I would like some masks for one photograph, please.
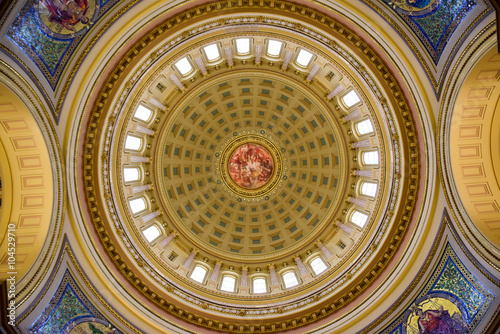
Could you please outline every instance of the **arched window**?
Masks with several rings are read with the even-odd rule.
[[[296,61],[297,64],[303,67],[307,67],[309,64],[313,56],[313,54],[305,50],[301,49],[300,49],[297,56]]]
[[[345,94],[342,98],[343,103],[345,104],[347,108],[349,108],[360,102],[360,99],[358,95],[354,90],[350,90],[347,94]]]
[[[146,239],[151,243],[161,235],[161,232],[157,225],[151,225],[142,231]]]
[[[283,44],[282,42],[274,40],[268,40],[267,47],[267,53],[268,55],[273,57],[277,57],[280,55]]]
[[[252,280],[253,293],[257,294],[266,293],[267,291],[267,286],[266,279],[262,277],[257,277]]]
[[[295,286],[299,284],[297,277],[293,271],[286,271],[282,276],[283,282],[285,286],[285,288],[289,288]]]
[[[319,257],[316,257],[309,262],[311,268],[316,275],[318,275],[323,272],[327,269],[327,267],[323,260]]]
[[[220,290],[230,292],[235,292],[236,279],[234,276],[228,275],[224,275],[222,278],[221,284],[220,286]]]
[[[369,151],[367,152],[363,152],[362,155],[362,163],[365,165],[378,165],[379,163],[379,158],[378,151]]]
[[[142,147],[143,143],[143,139],[129,134],[130,135],[127,135],[125,143],[125,149],[127,150],[136,151],[140,151]]]
[[[136,214],[145,210],[146,210],[147,207],[145,199],[142,197],[141,197],[129,201],[129,203],[131,210],[133,214]]]
[[[375,197],[375,196],[377,192],[378,185],[376,183],[370,182],[362,182],[361,185],[361,194],[367,196],[371,197]]]
[[[137,109],[134,114],[134,118],[137,120],[139,120],[147,123],[148,122],[151,120],[151,117],[153,113],[153,111],[149,108],[142,104],[139,104],[138,108]]]
[[[359,135],[363,135],[371,133],[374,131],[372,123],[370,119],[366,119],[357,123],[356,124],[356,129]]]
[[[125,167],[124,170],[124,181],[127,182],[139,181],[140,179],[141,174],[140,173],[140,169],[136,167]]]
[[[190,62],[186,56],[175,63],[175,67],[176,67],[180,74],[184,76],[190,73],[193,69],[193,68]]]
[[[208,271],[206,268],[200,265],[195,265],[194,269],[193,270],[190,275],[190,278],[196,281],[196,282],[203,283]]]
[[[250,53],[250,39],[248,38],[240,38],[235,40],[236,49],[236,53],[239,55],[245,55]]]
[[[221,56],[219,49],[217,44],[212,44],[203,48],[204,53],[208,61],[208,62],[212,62],[218,60]]]
[[[350,221],[361,228],[363,228],[366,223],[367,219],[368,219],[368,215],[356,210],[354,210],[351,216],[351,217]]]

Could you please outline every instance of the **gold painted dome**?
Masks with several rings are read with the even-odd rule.
[[[236,258],[245,262],[265,261],[269,258],[275,259],[328,233],[340,205],[349,163],[340,126],[324,101],[302,85],[283,76],[266,70],[235,69],[217,75],[186,94],[159,126],[158,141],[154,155],[155,173],[158,177],[156,186],[166,215],[173,228],[193,246],[207,251],[226,261]],[[252,187],[237,184],[230,173],[230,164],[237,151],[255,144],[264,150],[274,167],[262,186]],[[251,181],[250,167],[245,167],[248,171],[247,183]],[[245,161],[245,166],[251,166],[250,162]]]
[[[414,210],[419,180],[419,150],[415,124],[402,91],[383,62],[370,47],[340,23],[320,13],[298,6],[281,8],[282,17],[267,16],[267,7],[241,10],[221,7],[216,18],[211,14],[217,4],[207,4],[166,20],[137,42],[134,48],[121,58],[96,97],[97,102],[84,132],[83,177],[86,183],[84,193],[100,241],[125,280],[135,287],[130,293],[151,303],[168,317],[173,314],[187,323],[224,332],[272,332],[300,327],[321,318],[334,317],[365,291],[370,291],[403,240]],[[403,160],[414,162],[403,169]]]

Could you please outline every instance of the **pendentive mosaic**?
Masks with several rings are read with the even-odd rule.
[[[68,270],[66,270],[59,286],[51,301],[35,322],[29,327],[30,333],[44,334],[61,333],[82,333],[109,334],[107,333],[117,334],[121,333],[93,306],[83,293],[73,278]]]
[[[475,0],[384,0],[409,26],[423,44],[436,65],[439,62],[441,55],[452,35],[456,29],[477,4]]]
[[[438,265],[430,279],[409,308],[400,315],[398,319],[385,329],[380,334],[403,334],[432,333],[455,334],[469,333],[473,332],[488,310],[492,303],[495,296],[478,281],[459,259],[451,245],[447,244]]]
[[[43,74],[53,90],[57,85],[62,73],[69,59],[81,41],[94,24],[112,7],[120,0],[82,0],[70,1],[64,0],[60,1],[50,0],[28,0],[20,11],[7,33],[7,37],[19,46],[33,61]]]

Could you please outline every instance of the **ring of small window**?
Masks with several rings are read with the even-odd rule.
[[[197,282],[201,284],[205,284],[207,280],[208,273],[210,269],[209,267],[200,263],[195,263],[192,270],[191,271],[188,275],[188,277]]]
[[[125,183],[127,184],[136,183],[140,183],[142,180],[144,174],[142,170],[142,167],[138,166],[134,166],[126,165],[123,169],[123,178]]]
[[[261,294],[269,292],[268,288],[267,277],[263,275],[258,275],[260,276],[256,276],[252,277],[251,282],[252,282],[251,289],[253,290],[251,290],[253,294]]]
[[[366,118],[354,123],[354,130],[358,137],[373,135],[374,134],[374,130],[373,125],[370,119]]]
[[[281,281],[282,279],[284,289],[288,289],[296,286],[300,284],[296,273],[294,269],[289,269],[281,273]]]
[[[189,77],[195,73],[196,71],[192,61],[191,60],[189,55],[188,55],[184,57],[175,62],[172,68],[181,78],[185,79]]]
[[[220,281],[219,288],[219,290],[232,293],[236,292],[236,284],[238,280],[236,275],[230,274],[222,274]]]
[[[306,261],[308,264],[313,274],[313,276],[317,276],[324,272],[328,269],[328,266],[326,262],[322,259],[320,255],[317,254],[312,256],[310,260]]]
[[[163,232],[159,225],[155,222],[151,224],[142,228],[141,230],[144,236],[150,245],[153,245],[163,234]]]
[[[251,50],[253,49],[253,39],[251,38],[235,38],[237,39],[233,39],[233,46],[236,52],[235,53],[235,57],[240,58],[249,58],[253,55],[252,54]]]
[[[348,214],[349,220],[349,222],[353,224],[356,228],[360,229],[364,228],[367,222],[369,217],[369,213],[363,212],[357,209],[353,209],[349,215]]]
[[[358,106],[362,104],[362,102],[359,96],[359,94],[357,94],[353,88],[350,88],[347,92],[342,95],[340,99],[342,103],[342,104],[346,109],[350,109],[356,106]]]
[[[213,65],[220,62],[224,59],[220,43],[214,43],[201,48],[200,51],[203,56],[205,62],[209,65]],[[235,50],[235,57],[240,58],[248,58],[252,56],[253,38],[237,38],[233,40],[233,46]],[[196,68],[188,55],[175,62],[172,68],[181,78],[186,79],[196,72]],[[264,56],[273,59],[280,59],[284,50],[286,45],[284,42],[271,39],[266,39],[265,44],[265,51]],[[301,48],[297,48],[295,52],[294,65],[301,70],[306,70],[312,63],[315,57],[312,53]],[[346,98],[354,94],[355,98],[357,95],[352,90],[345,94]],[[138,119],[144,120],[142,117]],[[346,106],[349,103],[345,102]]]
[[[297,48],[295,52],[294,64],[302,70],[304,70],[308,69],[313,62],[315,58],[315,57],[312,53],[301,48]]]
[[[128,133],[126,137],[125,144],[125,151],[132,152],[141,152],[143,149],[145,145],[144,144],[145,139],[134,134]]]
[[[378,150],[374,149],[370,150],[365,150],[360,152],[360,160],[362,165],[367,166],[371,166],[376,167],[374,166],[379,166],[379,154]]]
[[[136,109],[133,116],[133,120],[139,122],[146,123],[144,124],[149,124],[153,118],[155,113],[153,109],[148,106],[143,102],[141,102]]]
[[[265,56],[272,59],[276,59],[281,58],[281,56],[285,46],[285,43],[280,41],[270,39],[266,39],[265,44]]]
[[[148,202],[149,202],[145,196],[139,196],[141,197],[131,198],[128,200],[129,204],[132,214],[136,217],[147,210],[148,208]]]
[[[210,65],[214,65],[221,62],[223,60],[222,51],[220,44],[221,43],[213,43],[201,48],[200,50],[206,63]]]
[[[358,184],[358,190],[360,195],[367,197],[371,199],[375,198],[378,188],[378,184],[377,182],[365,181],[360,181]]]

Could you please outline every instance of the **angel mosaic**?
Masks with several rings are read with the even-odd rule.
[[[407,321],[406,332],[410,334],[464,334],[468,332],[467,321],[467,316],[465,310],[461,310],[457,305],[447,298],[439,297],[430,297],[411,308],[410,314]]]
[[[72,35],[81,30],[89,27],[92,23],[92,18],[96,9],[96,0],[38,0],[38,7],[40,19],[49,30],[57,34],[68,35]]]

